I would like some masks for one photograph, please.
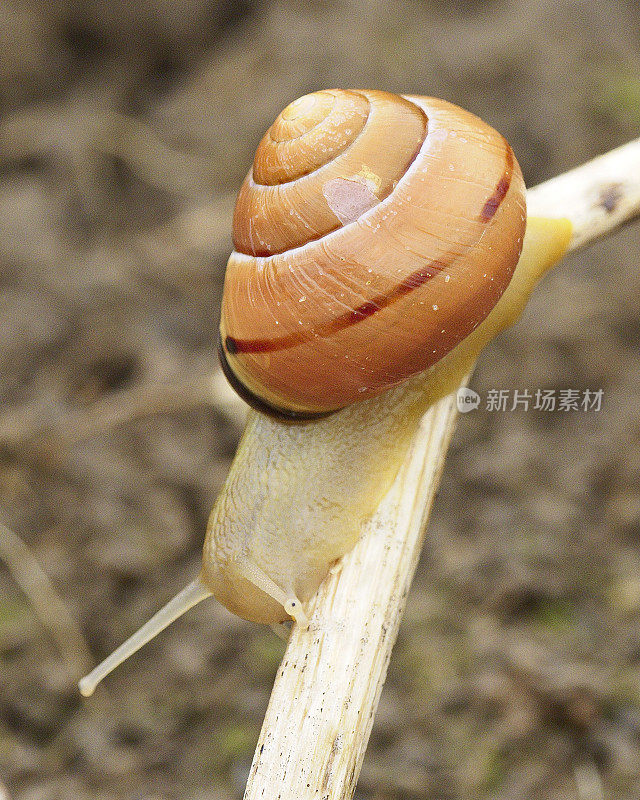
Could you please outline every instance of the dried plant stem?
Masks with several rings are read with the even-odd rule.
[[[226,417],[228,423],[242,427],[246,414],[246,407],[231,388],[219,369],[211,375],[176,377],[170,382],[142,384],[122,391],[114,396],[99,400],[86,409],[76,411],[62,420],[51,421],[52,412],[46,405],[30,404],[12,413],[0,415],[0,443],[10,447],[33,452],[40,455],[56,448],[66,450],[93,437],[108,433],[119,427],[156,414],[168,414],[190,411],[199,406],[213,406]]]
[[[326,579],[309,609],[311,621],[308,631],[295,626],[274,686],[247,785],[245,800],[303,800],[307,798],[345,800],[353,796],[405,601],[420,552],[424,531],[456,420],[456,400],[450,395],[433,406],[426,414],[397,479],[353,551],[344,558],[341,572]],[[529,213],[553,217],[568,217],[575,227],[570,249],[584,245],[640,213],[640,139],[531,190],[528,195]]]
[[[164,143],[153,127],[135,117],[122,114],[109,108],[101,108],[75,98],[75,102],[59,107],[38,106],[9,114],[0,123],[0,160],[19,159],[41,153],[65,154],[74,170],[82,193],[92,194],[91,179],[91,165],[97,154],[116,156],[126,163],[132,171],[148,184],[169,192],[187,197],[207,196],[212,188],[206,161],[201,157],[177,150]]]
[[[93,660],[88,647],[78,626],[31,551],[13,531],[0,521],[0,558],[6,565],[13,578],[27,597],[39,619],[54,640],[66,665],[72,680],[77,680],[86,670]]]

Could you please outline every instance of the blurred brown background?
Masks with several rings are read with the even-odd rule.
[[[194,610],[111,677],[94,699],[81,701],[74,684],[86,661],[80,630],[93,660],[101,659],[197,572],[206,519],[241,432],[238,416],[223,393],[213,406],[203,401],[209,376],[217,370],[214,346],[222,276],[228,251],[231,203],[261,135],[282,107],[298,95],[329,85],[440,95],[481,115],[510,138],[530,186],[637,135],[640,127],[640,12],[635,2],[559,0],[397,0],[278,0],[273,2],[181,0],[2,1],[0,12],[0,517],[28,546],[22,552],[3,530],[0,570],[0,797],[15,800],[114,798],[224,800],[240,797],[283,644],[268,630],[240,621],[212,601]],[[474,412],[461,418],[356,793],[363,800],[494,798],[501,800],[630,800],[640,798],[640,277],[638,224],[565,261],[539,288],[523,319],[485,352],[471,384],[485,396],[488,389],[604,389],[601,412]],[[38,598],[51,608],[40,584],[25,595],[16,582],[32,556],[42,565],[71,617],[51,635],[34,611]]]

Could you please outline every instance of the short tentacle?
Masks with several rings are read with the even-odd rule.
[[[304,627],[308,626],[308,619],[301,601],[293,592],[287,592],[280,587],[256,564],[247,558],[243,558],[238,561],[238,568],[241,575],[282,606],[285,612],[298,624]]]

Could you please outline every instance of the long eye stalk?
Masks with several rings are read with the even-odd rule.
[[[100,681],[120,664],[192,607],[211,595],[211,592],[198,578],[188,585],[171,600],[134,634],[120,646],[99,665],[79,682],[79,690],[83,696],[88,697],[92,695]]]

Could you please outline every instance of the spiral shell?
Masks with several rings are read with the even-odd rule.
[[[476,116],[442,100],[412,96],[400,97],[382,91],[319,91],[296,100],[281,113],[261,141],[251,169],[239,193],[234,216],[234,249],[227,266],[221,318],[221,355],[224,369],[240,393],[256,407],[295,418],[321,415],[382,392],[434,364],[472,332],[488,314],[508,284],[519,257],[526,222],[524,181],[510,146],[503,137]]]

